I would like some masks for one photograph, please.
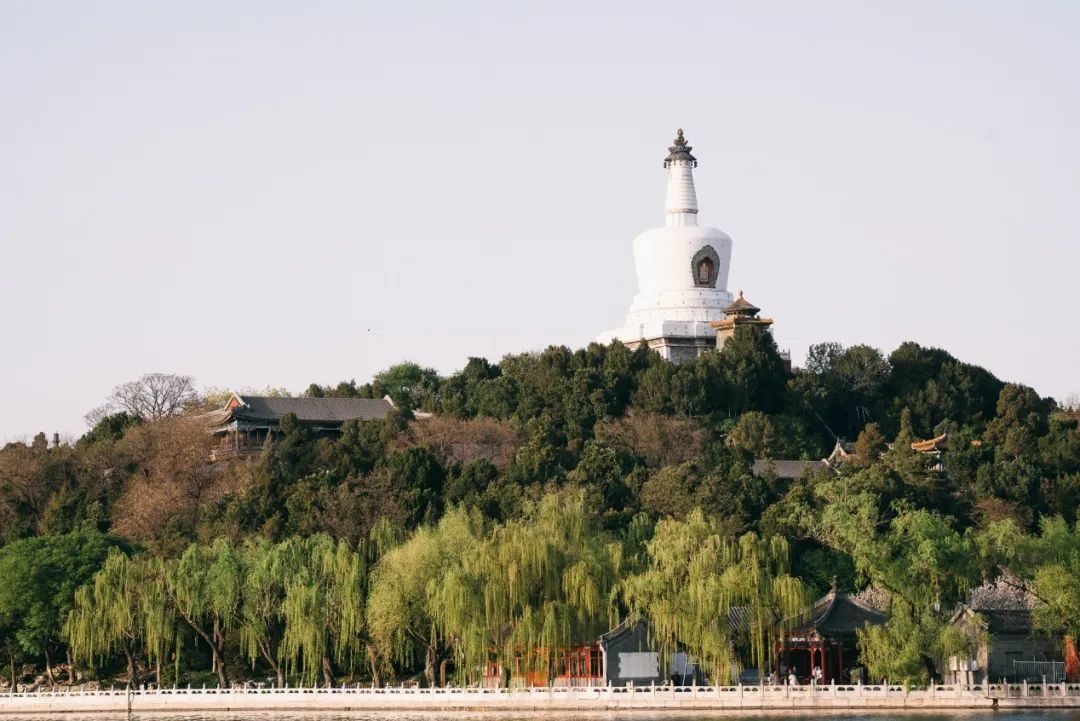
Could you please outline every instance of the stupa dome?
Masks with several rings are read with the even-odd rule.
[[[715,332],[709,323],[725,318],[723,310],[734,299],[726,289],[731,258],[732,240],[727,234],[715,228],[698,225],[698,206],[693,174],[697,161],[680,128],[663,164],[668,173],[665,208],[666,221],[664,226],[643,232],[634,240],[633,248],[639,293],[634,298],[623,327],[601,334],[598,341],[606,343],[616,339],[634,347],[645,342],[670,360],[680,360],[693,357],[708,348],[715,347]]]

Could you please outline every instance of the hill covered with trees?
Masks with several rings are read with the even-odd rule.
[[[8,444],[0,453],[0,645],[12,680],[24,683],[34,675],[228,684],[243,679],[331,683],[344,679],[471,683],[492,654],[504,658],[522,647],[555,646],[593,639],[625,617],[647,616],[665,649],[681,642],[716,679],[726,680],[740,664],[766,667],[776,622],[732,628],[726,610],[747,607],[761,619],[789,616],[828,588],[833,576],[847,590],[873,587],[889,599],[890,621],[861,639],[871,676],[925,680],[932,662],[967,644],[945,625],[949,611],[982,581],[1003,576],[1034,600],[1035,619],[1044,629],[1080,631],[1080,532],[1080,434],[1073,410],[938,350],[906,342],[887,356],[868,346],[815,345],[804,367],[788,373],[769,334],[743,328],[722,349],[678,366],[649,351],[597,345],[508,356],[496,364],[477,357],[447,378],[410,362],[390,368],[365,384],[310,385],[306,396],[392,397],[402,411],[383,420],[345,423],[339,438],[318,437],[286,416],[280,437],[253,460],[211,463],[205,411],[223,399],[196,397],[189,383],[154,381],[182,397],[137,405],[139,384],[123,386],[95,416],[93,428],[74,444]],[[847,462],[792,480],[750,472],[754,459],[822,459],[840,439],[855,441]],[[946,432],[950,441],[939,458],[917,453],[910,444]]]

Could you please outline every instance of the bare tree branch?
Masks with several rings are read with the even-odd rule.
[[[162,373],[147,373],[137,380],[122,384],[113,389],[107,399],[107,403],[89,412],[85,417],[88,424],[93,425],[109,414],[123,412],[144,420],[158,420],[178,413],[198,402],[199,396],[191,376]]]

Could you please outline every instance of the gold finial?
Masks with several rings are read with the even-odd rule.
[[[738,290],[738,295],[739,299],[743,299],[743,290],[739,289],[741,290]]]

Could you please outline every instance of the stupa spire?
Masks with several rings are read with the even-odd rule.
[[[671,163],[677,161],[689,161],[695,168],[697,165],[696,158],[691,154],[692,146],[688,146],[686,142],[683,129],[679,128],[673,145],[668,148],[669,154],[664,163],[664,167],[668,168]]]
[[[692,170],[697,165],[697,160],[691,153],[692,147],[687,144],[683,131],[680,127],[663,165],[668,171],[668,179],[665,211],[667,215],[667,226],[675,226],[696,225],[696,216],[698,208]]]

